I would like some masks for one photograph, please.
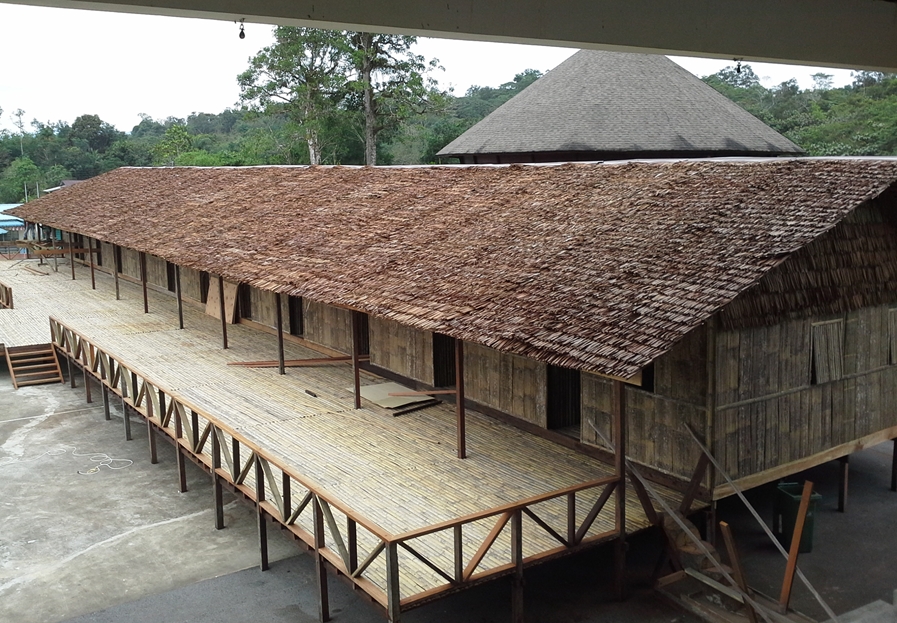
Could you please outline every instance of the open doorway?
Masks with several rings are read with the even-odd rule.
[[[570,436],[579,439],[580,435],[581,407],[581,386],[580,371],[553,365],[547,365],[547,428]]]

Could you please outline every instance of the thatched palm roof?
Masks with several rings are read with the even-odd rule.
[[[122,168],[14,209],[20,217],[164,257],[170,261],[262,288],[347,307],[551,363],[625,377],[633,375],[794,252],[834,226],[861,203],[880,194],[897,180],[897,161],[796,159],[745,162],[695,161],[545,166],[378,168],[328,167],[165,168]]]
[[[558,160],[548,156],[557,153],[562,159],[593,160],[645,157],[772,156],[804,153],[798,146],[664,56],[658,55],[582,50],[536,81],[442,149],[438,156],[467,156],[540,154],[535,161]]]

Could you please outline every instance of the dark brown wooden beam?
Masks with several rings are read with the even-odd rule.
[[[115,292],[115,296],[116,300],[120,300],[120,281],[119,277],[121,270],[119,259],[120,259],[120,247],[117,245],[113,245],[113,269]]]
[[[146,421],[147,426],[149,450],[150,454],[150,460],[151,464],[158,464],[156,432],[155,428],[151,420],[148,417]],[[148,401],[148,403],[151,409],[151,401]]]
[[[307,367],[334,364],[352,362],[352,356],[336,356],[334,357],[313,358],[305,359],[284,360],[285,367]],[[279,367],[279,360],[260,360],[258,361],[236,362],[228,362],[227,365],[232,366],[257,367]],[[369,360],[369,356],[359,356],[359,362],[364,362]]]
[[[267,520],[262,505],[265,499],[265,476],[260,458],[255,458],[256,500],[257,513],[260,556],[260,570],[265,571],[269,569],[268,543],[267,532]]]
[[[277,342],[278,352],[278,367],[280,376],[285,374],[285,365],[283,329],[282,298],[280,293],[276,293],[275,297],[276,305]]]
[[[615,473],[618,479],[615,494],[615,526],[619,535],[615,544],[615,591],[618,599],[623,599],[625,595],[626,582],[625,577],[626,542],[625,509],[625,495],[626,469],[625,465],[626,445],[625,388],[622,381],[613,380],[614,435],[615,461]]]
[[[320,622],[324,623],[330,620],[329,595],[328,581],[324,558],[321,551],[325,546],[324,521],[323,510],[319,501],[315,496],[313,503],[313,525],[315,568],[315,574],[318,591],[318,617]]]
[[[354,405],[355,409],[361,409],[360,376],[359,360],[360,356],[360,317],[359,312],[353,310],[351,313],[352,318],[351,322],[352,326],[352,358],[354,389]]]
[[[75,280],[75,265],[74,256],[73,233],[69,231],[68,236],[68,248],[71,268],[71,272],[72,280]]]
[[[734,578],[742,592],[746,595],[750,596],[749,588],[743,570],[736,546],[732,535],[730,526],[725,522],[720,522],[719,526],[727,549],[730,565],[733,571]],[[750,602],[745,601],[745,606],[750,623],[757,623],[757,617],[754,609]]]
[[[846,509],[848,490],[849,462],[849,455],[847,455],[839,458],[839,482],[838,505],[838,511],[844,513]]]
[[[679,512],[684,515],[688,514],[695,498],[710,462],[709,458],[702,451],[682,501],[679,508]]]
[[[456,401],[457,439],[457,457],[461,459],[465,459],[467,455],[466,440],[466,418],[465,403],[464,380],[464,349],[462,340],[456,338],[455,345],[456,390],[457,394]]]
[[[212,439],[212,473],[213,495],[215,511],[215,528],[219,530],[224,528],[225,524],[224,520],[223,501],[223,495],[221,477],[217,472],[221,467],[221,451],[220,442],[217,430],[213,430],[211,437]]]
[[[102,392],[104,413],[104,417],[107,421],[111,420],[110,405],[109,394],[109,390],[106,384],[102,384]]]
[[[800,504],[791,540],[791,544],[779,602],[782,609],[786,611],[789,606],[794,577],[796,572],[797,562],[799,550],[813,488],[813,483],[810,481],[805,481]]]
[[[897,492],[897,439],[894,439],[892,443],[893,443],[892,455],[891,478],[891,486],[890,488],[892,492]]]
[[[224,290],[224,281],[222,276],[218,276],[219,309],[222,329],[222,339],[223,349],[228,349],[227,326],[227,322],[225,313]]]
[[[183,301],[181,283],[180,269],[179,265],[175,264],[175,290],[177,303],[179,324],[179,329],[184,329],[184,316]]]
[[[522,513],[518,509],[511,518],[511,557],[514,568],[512,579],[511,619],[512,623],[525,623],[524,594],[523,558],[522,541]]]
[[[95,271],[94,253],[93,244],[93,238],[88,237],[88,242],[89,260],[91,279],[91,285],[92,289],[96,290]]]
[[[144,252],[139,252],[139,265],[143,299],[144,313],[148,313],[148,302],[147,279],[146,256]]]

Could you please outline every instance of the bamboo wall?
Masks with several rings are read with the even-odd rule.
[[[465,342],[464,365],[465,394],[468,399],[525,420],[543,427],[547,426],[546,401],[547,392],[546,377],[546,365],[528,358],[500,352],[494,349]]]
[[[100,242],[99,244],[101,252],[103,268],[111,273],[114,269],[114,258],[113,245],[105,242]]]
[[[401,375],[430,385],[434,384],[433,351],[433,333],[410,328],[390,320],[372,317],[370,321],[370,351],[371,363]]]
[[[198,302],[201,302],[203,298],[200,276],[200,272],[194,269],[181,266],[180,271],[180,276],[182,297]]]
[[[304,305],[305,339],[328,347],[346,354],[350,354],[352,350],[352,316],[349,310],[343,309],[304,299]]]
[[[717,392],[715,453],[733,477],[744,477],[823,452],[831,448],[897,425],[897,366],[891,365],[891,342],[897,339],[896,313],[888,304],[862,309],[835,316],[828,315],[784,322],[778,325],[755,327],[720,332],[717,341]],[[818,329],[824,321],[830,327],[833,320],[842,322],[841,378],[814,384],[814,356],[819,357]]]
[[[701,452],[685,428],[686,422],[700,434],[705,433],[707,426],[706,394],[707,390],[706,345],[707,329],[699,328],[692,332],[654,363],[654,392],[631,385],[625,385],[627,455],[633,460],[683,478],[690,478]],[[613,439],[612,392],[612,380],[585,373],[581,376],[582,390],[582,423],[581,436],[583,443],[605,447],[590,424],[594,424],[609,440]]]
[[[121,251],[121,260],[122,264],[121,269],[122,274],[126,275],[138,280],[141,278],[140,272],[139,253],[132,249],[125,247],[120,247]]]
[[[167,262],[161,258],[150,254],[146,254],[146,262],[147,282],[159,286],[164,289],[168,289],[168,281]]]

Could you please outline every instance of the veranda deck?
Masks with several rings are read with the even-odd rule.
[[[528,565],[616,537],[613,489],[615,482],[614,467],[470,410],[467,415],[468,459],[455,458],[455,408],[441,403],[400,417],[365,400],[361,410],[353,410],[352,371],[350,365],[292,368],[283,377],[275,370],[227,366],[228,362],[276,358],[276,337],[242,325],[228,326],[228,350],[221,349],[220,322],[191,307],[185,307],[185,329],[179,331],[174,297],[150,291],[149,314],[143,314],[140,288],[122,281],[122,300],[115,300],[111,276],[97,272],[97,290],[91,290],[89,271],[79,266],[73,282],[68,264],[56,272],[44,265],[44,276],[25,269],[26,263],[0,261],[0,279],[14,289],[16,309],[0,311],[0,342],[11,346],[50,341],[50,315],[55,319],[54,344],[99,378],[110,395],[113,391],[205,464],[216,476],[233,482],[252,499],[264,498],[261,507],[321,554],[398,619],[398,612],[473,583],[515,571],[513,532],[520,531],[519,553]],[[651,525],[630,486],[627,490],[626,531],[632,533]],[[320,357],[320,353],[295,343],[286,343],[286,359]],[[682,494],[658,485],[663,496],[676,505]],[[381,382],[381,378],[363,371],[362,384]],[[252,453],[240,461],[239,447]]]

